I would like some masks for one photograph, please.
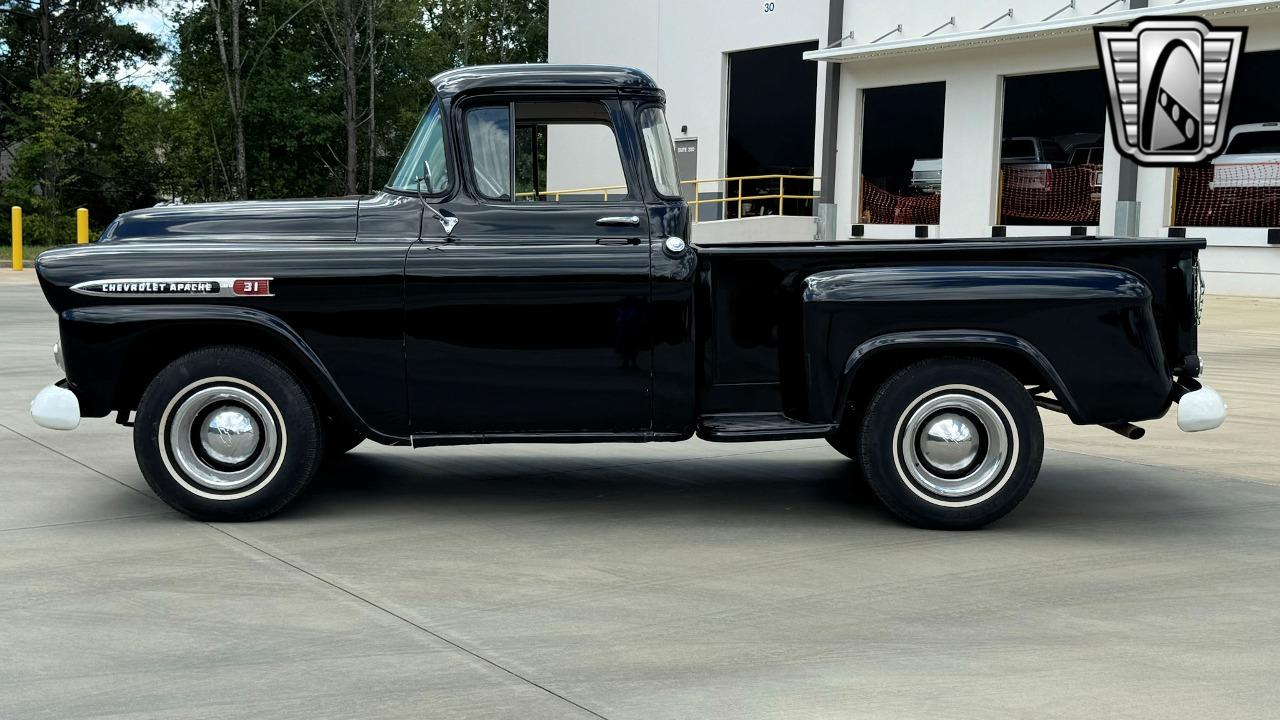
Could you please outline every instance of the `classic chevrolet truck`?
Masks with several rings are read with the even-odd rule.
[[[277,513],[305,488],[326,458],[345,452],[363,440],[417,447],[471,443],[665,441],[742,441],[826,438],[896,516],[924,528],[974,528],[1002,517],[1029,493],[1043,459],[1041,408],[1138,438],[1136,422],[1163,417],[1175,401],[1183,430],[1217,428],[1226,413],[1220,396],[1198,381],[1199,239],[1066,238],[692,244],[690,210],[681,197],[661,90],[639,70],[590,66],[510,66],[459,69],[434,77],[435,96],[384,190],[369,197],[170,206],[130,211],[112,222],[95,244],[46,251],[37,259],[38,279],[60,322],[55,358],[67,377],[37,395],[31,413],[42,427],[73,430],[83,417],[107,417],[131,426],[140,470],[155,493],[181,512],[206,520],[254,520]],[[583,190],[554,185],[581,168],[555,158],[564,150],[616,156],[617,181]]]

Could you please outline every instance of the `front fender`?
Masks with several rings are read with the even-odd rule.
[[[310,387],[318,392],[331,410],[367,436],[389,443],[404,441],[401,437],[388,435],[370,426],[356,411],[318,355],[299,334],[280,318],[258,309],[227,305],[152,304],[144,305],[103,305],[63,310],[58,319],[69,388],[79,397],[83,417],[103,417],[113,410],[132,409],[146,382],[166,364],[191,349],[212,344],[249,344],[271,352],[292,369],[303,374]]]

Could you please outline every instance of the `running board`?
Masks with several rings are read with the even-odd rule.
[[[700,420],[697,435],[704,440],[720,442],[735,442],[821,438],[831,432],[836,426],[832,424],[808,424],[790,418],[780,413],[726,413],[703,416]]]

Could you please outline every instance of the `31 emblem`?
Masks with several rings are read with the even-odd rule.
[[[1226,136],[1226,126],[1237,62],[1243,49],[1247,29],[1242,27],[1216,29],[1200,18],[1141,19],[1124,29],[1094,29],[1099,58],[1107,80],[1112,131],[1118,151],[1142,164],[1167,166],[1201,162],[1221,153]]]

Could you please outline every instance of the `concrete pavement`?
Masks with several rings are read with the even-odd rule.
[[[1280,302],[1212,299],[1203,336],[1209,377],[1233,405],[1226,429],[1185,436],[1166,418],[1137,444],[1099,429],[1050,423],[1050,444],[1040,481],[1019,510],[988,530],[971,533],[925,532],[898,525],[847,480],[848,462],[822,443],[463,447],[409,451],[366,444],[332,466],[291,511],[267,523],[208,525],[177,516],[150,495],[134,463],[128,431],[102,419],[65,434],[35,428],[25,412],[29,397],[57,374],[49,356],[56,323],[32,282],[0,274],[0,707],[0,718],[383,718],[923,718],[1142,718],[1267,717],[1280,700],[1272,675],[1280,663],[1280,479],[1268,452],[1278,417]]]

